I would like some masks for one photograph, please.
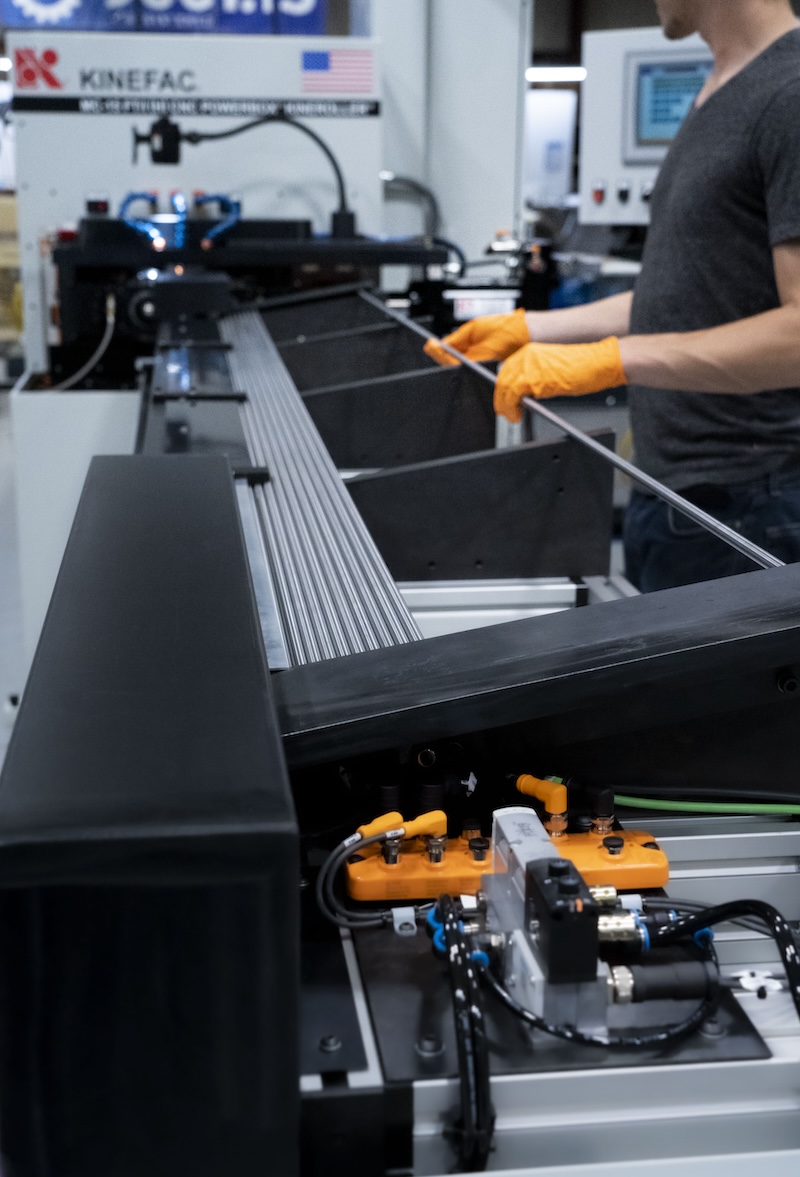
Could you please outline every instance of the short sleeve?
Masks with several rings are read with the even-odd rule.
[[[800,77],[784,86],[774,97],[762,115],[755,130],[754,143],[757,158],[763,179],[769,240],[772,247],[800,237]]]

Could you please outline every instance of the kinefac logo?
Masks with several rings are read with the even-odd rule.
[[[194,70],[186,69],[176,71],[147,68],[107,69],[95,68],[81,68],[80,73],[80,91],[135,93],[190,93],[198,89]]]
[[[62,83],[53,70],[59,59],[58,53],[52,49],[46,49],[40,52],[30,48],[17,48],[15,52],[15,80],[17,89],[37,89],[41,86],[48,89],[63,89]]]

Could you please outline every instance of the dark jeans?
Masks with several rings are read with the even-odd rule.
[[[752,571],[760,567],[703,529],[700,525],[659,499],[634,490],[625,516],[624,533],[626,576],[634,586],[646,592]],[[800,470],[796,467],[789,473],[768,475],[754,482],[727,488],[696,488],[686,494],[707,512],[786,563],[800,561]]]

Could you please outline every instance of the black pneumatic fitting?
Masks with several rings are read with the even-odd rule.
[[[671,999],[675,1000],[688,999],[704,1000],[713,996],[718,992],[720,977],[716,965],[709,961],[685,961],[671,964],[645,966],[641,965],[629,965],[633,980],[633,1001],[638,1003],[650,1000]]]
[[[469,839],[468,845],[473,855],[474,861],[485,861],[490,845],[489,839],[482,837],[474,837]]]

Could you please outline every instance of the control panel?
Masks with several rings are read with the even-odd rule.
[[[588,74],[582,84],[579,162],[580,223],[607,225],[646,225],[649,221],[649,206],[658,171],[670,145],[713,67],[709,47],[697,35],[680,41],[667,41],[659,27],[639,29],[603,31],[583,35],[583,64]]]

